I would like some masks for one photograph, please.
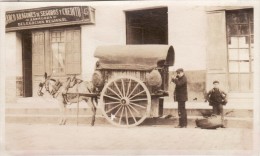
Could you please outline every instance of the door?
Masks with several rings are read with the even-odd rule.
[[[206,84],[207,82],[206,90],[208,91],[212,88],[212,84],[214,80],[218,80],[220,82],[220,86],[223,90],[228,91],[228,87],[227,76],[228,72],[227,61],[227,55],[226,28],[225,11],[220,10],[222,11],[211,11],[207,12],[207,49],[206,47],[207,53],[207,67]]]
[[[44,73],[46,72],[54,77],[59,77],[60,80],[65,79],[69,75],[75,74],[80,75],[81,73],[81,32],[80,27],[67,27],[65,28],[58,28],[52,29],[36,30],[32,31],[32,66],[33,88],[33,96],[37,94],[38,87],[43,78]]]
[[[253,41],[254,36],[253,21],[253,9],[243,9],[241,10],[227,11],[226,15],[227,23],[227,29],[228,55],[229,77],[229,88],[231,92],[249,92],[253,91],[253,49],[254,39]]]
[[[71,28],[54,29],[50,31],[50,48],[52,61],[51,62],[51,69],[54,76],[64,76],[74,74],[80,74],[81,72],[81,35],[80,28],[78,27],[73,27]]]
[[[45,35],[44,31],[33,31],[32,34],[32,65],[33,83],[33,96],[37,96],[37,91],[39,87],[39,84],[42,80],[43,76],[45,72]]]
[[[23,96],[26,97],[31,97],[32,95],[32,39],[31,32],[27,31],[22,33],[22,53],[23,71]]]
[[[45,36],[43,31],[32,32],[32,48],[33,66],[33,75],[44,75],[45,69],[44,65],[44,61],[45,55],[44,57],[45,49]]]
[[[71,74],[81,74],[81,33],[80,28],[76,27],[77,28],[69,28],[65,29],[66,41],[65,49],[66,57],[65,55],[66,61],[65,59],[66,65],[66,74],[70,75]]]

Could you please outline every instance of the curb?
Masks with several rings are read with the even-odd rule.
[[[55,115],[6,115],[5,119],[6,123],[11,123],[32,124],[56,124],[58,125],[59,120],[59,116]],[[243,118],[237,119],[239,118],[226,117],[225,120],[225,124],[227,128],[245,128],[252,129],[253,127],[253,120],[250,118]],[[170,119],[160,118],[148,118],[142,123],[138,126],[177,126],[178,124],[178,118],[176,117],[171,117]],[[86,116],[80,115],[78,119],[78,124],[82,125],[90,125],[92,117],[87,115]],[[97,114],[95,124],[100,125],[109,125],[113,126],[103,117],[98,115]],[[196,127],[195,120],[203,117],[195,116],[188,116],[188,127]],[[68,115],[67,118],[67,123],[65,123],[70,125],[70,124],[74,125],[77,124],[77,117],[74,115]]]

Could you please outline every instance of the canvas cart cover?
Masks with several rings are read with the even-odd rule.
[[[167,45],[111,45],[107,46],[101,46],[97,47],[94,56],[99,59],[98,63],[97,68],[102,69],[113,69],[134,70],[149,70],[153,69],[158,66],[156,65],[159,63],[166,66],[172,66],[174,63],[174,51],[173,46]]]

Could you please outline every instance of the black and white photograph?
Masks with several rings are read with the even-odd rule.
[[[18,1],[0,3],[0,35],[1,114],[0,153],[5,156],[63,155],[259,155],[260,126],[259,109],[259,26],[260,0],[242,1],[235,0],[191,1],[87,1]]]

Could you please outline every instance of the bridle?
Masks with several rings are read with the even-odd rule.
[[[39,96],[43,96],[45,94],[42,92],[42,88],[45,87],[45,89],[48,93],[54,97],[54,98],[58,96],[59,92],[59,90],[63,84],[58,80],[56,80],[46,76],[45,81],[40,83],[39,86],[38,94]],[[65,88],[66,91],[70,88],[74,87],[77,83],[81,83],[82,81],[83,80],[78,81],[76,80],[79,80],[74,77],[71,79],[69,76],[67,79],[68,84],[67,82],[67,86],[66,84]],[[49,87],[50,82],[48,81],[52,81],[56,83],[52,86],[52,90],[50,92]]]
[[[55,98],[56,97],[57,97],[59,89],[61,88],[62,84],[59,80],[51,79],[52,78],[47,78],[44,82],[40,83],[39,86],[38,94],[39,96],[43,96],[45,94],[42,92],[42,88],[45,87],[46,91]],[[52,81],[56,83],[52,86],[52,90],[50,92],[49,87],[49,83],[50,85],[49,81]]]

